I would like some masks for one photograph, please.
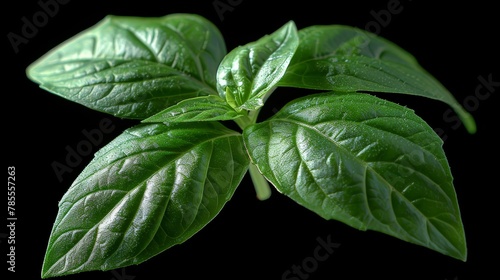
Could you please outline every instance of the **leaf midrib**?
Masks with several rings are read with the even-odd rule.
[[[417,211],[428,223],[432,224],[435,229],[436,228],[430,219],[424,214],[409,200],[391,184],[385,180],[385,178],[374,169],[367,163],[354,156],[353,155],[354,160],[358,162],[366,170],[370,169],[374,173],[390,187],[390,191],[396,193],[403,199],[411,205],[413,209]],[[336,142],[325,135],[314,126],[289,119],[277,119],[273,120],[278,120],[283,122],[287,122],[296,125],[300,127],[304,127],[313,131],[319,135],[326,139],[333,144],[339,149],[352,156],[352,153],[344,147]],[[429,179],[429,181],[434,183],[447,199],[450,200],[447,194],[440,188],[438,184],[428,177],[417,170],[412,170],[415,172],[420,174],[425,177]],[[365,194],[365,204],[367,208],[371,212],[368,202],[366,191],[366,185],[367,187],[366,180],[363,185],[363,189]],[[399,135],[383,130],[374,127],[372,128],[401,137]],[[325,197],[329,197],[322,188],[320,188],[325,195]],[[376,219],[372,214],[371,215],[372,219]],[[446,223],[446,221],[440,220],[441,222]],[[447,238],[444,239],[449,242]],[[437,232],[441,233],[438,229]],[[277,177],[274,175],[275,179]],[[403,227],[400,228],[404,229]],[[454,226],[451,227],[454,228]]]
[[[142,59],[118,59],[101,58],[99,59],[86,59],[70,60],[46,65],[47,68],[61,64],[62,65],[68,63],[77,63],[84,62],[82,67],[95,64],[97,62],[108,62],[111,60],[115,62],[119,62],[119,64],[108,67],[97,72],[93,72],[77,77],[71,77],[64,79],[58,80],[55,82],[42,82],[42,85],[63,88],[73,88],[75,87],[59,86],[57,84],[78,79],[83,79],[100,73],[111,72],[118,67],[123,67],[124,64],[130,63],[136,61],[151,63],[156,64],[162,68],[167,68],[169,71],[155,77],[135,80],[136,81],[110,82],[100,82],[82,86],[78,86],[78,88],[90,87],[104,85],[102,86],[115,85],[124,85],[171,78],[178,76],[186,78],[194,83],[202,85],[202,87],[210,90],[213,95],[218,95],[217,90],[211,85],[205,82],[205,81],[187,73],[174,68],[169,65]],[[71,72],[77,72],[79,68],[73,68]],[[146,64],[141,66],[148,66]]]
[[[198,77],[201,82],[205,83],[204,78],[203,72],[203,68],[201,64],[200,57],[193,52],[194,47],[191,43],[191,41],[186,38],[183,34],[172,28],[168,25],[168,21],[164,20],[159,24],[160,30],[166,31],[165,34],[174,34],[178,36],[184,44],[188,46],[187,50],[189,51],[190,56],[195,64],[198,72]],[[136,35],[133,30],[131,30],[129,26],[125,25],[125,26],[120,23],[121,22],[111,21],[111,25],[112,24],[121,28],[125,30],[129,33],[133,34],[133,38],[136,38],[136,40],[146,47],[146,48],[153,56],[157,62],[163,64],[158,57],[149,46]]]
[[[129,191],[118,190],[112,189],[103,190],[99,190],[88,193],[81,197],[77,200],[71,203],[71,205],[74,205],[80,201],[93,193],[100,191],[114,191],[127,192],[110,210],[103,218],[92,227],[88,229],[78,242],[74,243],[70,250],[72,250],[88,233],[90,231],[99,225],[116,207],[116,206],[120,204],[127,195],[132,192],[138,188],[146,187],[145,182],[152,177],[156,175],[158,171],[156,171],[146,178],[139,183],[133,188]],[[205,141],[202,141],[191,147],[187,150],[191,150],[195,148],[208,142],[212,142],[220,138],[237,136],[240,135],[236,132],[234,133],[218,136]],[[186,154],[185,150],[184,152],[179,152],[179,155],[174,158],[166,163],[160,168],[157,170],[161,170],[181,157]],[[136,152],[138,153],[127,154],[127,157],[119,158],[107,164],[110,165],[114,163],[125,159],[133,155],[139,154],[142,152]],[[66,257],[66,253],[53,263],[47,272],[58,263]],[[70,231],[65,231],[57,236],[50,244],[56,243],[58,239]],[[69,210],[62,216],[60,221],[64,220],[66,216],[69,212]],[[128,142],[136,139],[131,139],[120,143],[123,145]],[[90,174],[88,177],[82,178],[79,182],[85,180],[94,174]],[[106,153],[100,156],[105,158],[105,155],[113,151],[112,150]],[[159,135],[152,135],[148,137],[156,137]],[[139,251],[134,258],[141,253]]]

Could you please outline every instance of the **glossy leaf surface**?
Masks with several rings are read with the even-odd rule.
[[[263,37],[256,41],[234,49],[223,59],[217,73],[217,88],[220,95],[233,107],[238,111],[245,110],[255,110],[263,106],[265,100],[282,77],[298,45],[298,37],[296,27],[292,20],[271,34]]]
[[[306,88],[320,90],[332,90],[346,92],[383,92],[416,95],[442,101],[451,106],[456,112],[463,122],[468,131],[472,133],[476,130],[474,119],[457,101],[450,92],[418,63],[415,57],[395,44],[379,36],[353,27],[340,25],[321,25],[307,27],[298,31],[300,44],[279,86]]]
[[[30,66],[27,71],[30,78],[46,90],[60,96],[98,111],[105,112],[122,118],[144,119],[184,99],[216,93],[215,81],[217,68],[221,60],[226,54],[226,47],[220,32],[211,22],[200,16],[189,14],[172,14],[163,17],[151,18],[108,16],[100,22],[58,46]]]
[[[164,110],[142,121],[143,122],[181,122],[204,121],[215,121],[232,120],[243,116],[243,114],[236,111],[223,99],[218,96],[212,95],[208,96],[205,96],[187,99],[182,101],[175,105],[171,106]]]
[[[217,123],[204,123],[156,124],[143,124],[129,129],[98,152],[95,157],[78,177],[59,203],[59,211],[50,238],[41,274],[45,278],[93,270],[108,270],[140,263],[175,245],[183,242],[201,229],[215,217],[233,194],[248,168],[248,157],[244,151],[241,135]]]
[[[252,161],[266,178],[282,193],[324,218],[337,220],[358,229],[379,231],[409,242],[421,245],[461,260],[466,260],[466,243],[452,176],[442,146],[442,141],[426,123],[409,109],[367,94],[341,94],[327,93],[300,98],[291,102],[269,120],[251,126],[244,131],[244,140]]]

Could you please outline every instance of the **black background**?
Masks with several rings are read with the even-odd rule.
[[[449,89],[460,103],[468,101],[466,108],[476,119],[478,130],[474,136],[443,115],[450,109],[446,104],[418,97],[385,94],[380,96],[412,108],[434,128],[442,132],[444,146],[452,171],[467,237],[469,254],[467,262],[462,262],[433,251],[375,232],[362,232],[335,221],[326,221],[276,192],[266,201],[257,201],[249,176],[245,178],[232,199],[215,219],[191,239],[139,265],[112,272],[89,272],[63,277],[59,279],[129,280],[154,279],[281,279],[284,272],[312,256],[319,238],[341,244],[325,261],[321,261],[307,279],[461,279],[498,278],[498,239],[493,227],[498,221],[498,180],[498,140],[493,132],[498,129],[498,115],[494,113],[500,88],[497,84],[488,91],[483,88],[480,100],[474,93],[480,84],[478,77],[500,82],[498,42],[499,27],[497,8],[485,1],[439,6],[431,2],[400,0],[401,11],[377,23],[374,13],[388,9],[389,0],[377,1],[301,1],[218,1],[233,4],[231,9],[218,14],[211,1],[120,1],[70,0],[33,35],[16,53],[6,34],[10,32],[21,34],[23,16],[29,19],[42,8],[34,1],[8,1],[2,4],[3,30],[2,52],[7,62],[3,64],[3,74],[4,152],[7,158],[5,164],[16,168],[16,273],[7,272],[7,227],[0,227],[1,274],[1,279],[39,279],[44,254],[52,225],[57,213],[57,203],[72,181],[91,159],[89,155],[70,173],[64,173],[62,182],[58,180],[51,165],[55,160],[64,164],[67,146],[75,148],[85,137],[81,131],[98,129],[100,120],[107,118],[112,121],[115,130],[105,134],[101,144],[94,147],[95,151],[135,123],[96,112],[48,93],[26,78],[25,69],[32,62],[64,40],[93,25],[107,15],[160,16],[180,12],[200,14],[215,23],[225,38],[228,50],[255,40],[274,31],[290,20],[294,20],[298,29],[317,24],[344,24],[362,28],[379,26],[378,34],[394,42],[414,55],[423,66]],[[276,91],[262,111],[262,117],[268,117],[288,100]]]

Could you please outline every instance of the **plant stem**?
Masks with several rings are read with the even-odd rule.
[[[271,195],[271,189],[267,180],[260,172],[256,166],[252,163],[250,163],[249,170],[250,174],[256,193],[257,198],[262,201],[268,199]],[[256,120],[259,113],[260,109],[249,111],[248,115],[238,118],[234,120],[241,129],[243,130],[248,126],[256,123]]]
[[[252,121],[248,116],[243,116],[234,120],[237,125],[243,130],[248,126],[256,122]]]
[[[257,167],[252,163],[251,162],[249,169],[250,175],[252,179],[256,193],[257,198],[262,201],[268,199],[271,195],[271,189],[267,180],[259,171]]]
[[[253,110],[248,113],[248,116],[250,120],[252,123],[252,124],[256,123],[260,110],[260,107],[259,109]]]

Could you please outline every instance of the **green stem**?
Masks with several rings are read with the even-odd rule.
[[[252,163],[251,162],[249,169],[250,175],[252,179],[256,193],[257,198],[262,201],[268,199],[271,195],[271,189],[267,180],[259,171],[257,167]]]
[[[258,108],[260,109],[250,111],[248,114],[249,119],[251,120],[252,124],[256,123],[259,113],[261,108]]]
[[[256,192],[256,196],[260,201],[268,199],[271,195],[271,189],[267,180],[260,172],[256,166],[252,163],[250,163],[249,170],[250,175]],[[250,111],[247,115],[238,118],[234,120],[237,125],[243,130],[250,125],[255,124],[259,113],[260,109]]]
[[[237,125],[243,130],[248,126],[254,123],[254,121],[252,121],[252,119],[247,116],[243,116],[234,120]]]

